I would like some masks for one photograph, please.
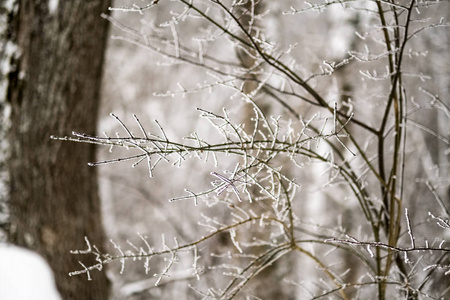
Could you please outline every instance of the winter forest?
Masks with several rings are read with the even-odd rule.
[[[0,202],[1,242],[27,248],[40,254],[51,267],[61,299],[266,299],[450,299],[450,255],[449,104],[450,70],[449,2],[436,0],[172,0],[129,0],[76,2],[53,1],[6,1],[2,6],[2,37]],[[9,275],[0,273],[0,288]]]

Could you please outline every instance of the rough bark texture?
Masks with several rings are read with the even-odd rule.
[[[88,167],[85,163],[95,160],[95,146],[54,141],[50,139],[50,135],[68,136],[72,131],[94,134],[96,127],[103,60],[108,24],[99,15],[107,10],[110,0],[64,1],[21,0],[17,2],[18,8],[9,23],[9,39],[17,44],[20,53],[11,64],[17,67],[9,73],[7,95],[11,105],[10,156],[9,168],[10,182],[10,211],[11,215],[10,242],[38,251],[48,260],[55,273],[58,288],[64,299],[108,299],[109,284],[104,271],[92,273],[94,281],[87,281],[85,276],[68,277],[68,273],[81,268],[74,256],[68,251],[85,248],[84,235],[100,246],[104,240],[96,172],[95,168]]]

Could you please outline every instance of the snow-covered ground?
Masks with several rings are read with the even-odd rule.
[[[0,300],[59,300],[61,298],[57,291],[52,271],[45,260],[39,255],[32,251],[7,244],[0,243]]]

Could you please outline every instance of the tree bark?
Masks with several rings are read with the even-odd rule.
[[[108,299],[109,283],[104,271],[92,273],[93,281],[87,281],[85,276],[69,277],[68,272],[83,269],[68,251],[85,248],[84,235],[100,246],[105,240],[102,222],[96,170],[88,167],[86,163],[95,160],[95,147],[82,144],[67,143],[51,140],[50,135],[64,136],[74,131],[94,134],[96,129],[102,70],[108,23],[100,17],[101,12],[106,12],[111,0],[67,1],[20,0],[15,2],[15,8],[8,18],[7,40],[17,46],[17,53],[10,58],[10,69],[7,75],[6,98],[11,108],[10,118],[8,171],[9,175],[10,242],[35,250],[46,258],[54,271],[58,288],[64,299]]]

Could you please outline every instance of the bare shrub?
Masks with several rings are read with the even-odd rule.
[[[449,233],[448,184],[448,103],[444,98],[448,93],[448,54],[441,42],[448,46],[448,4],[435,1],[329,1],[310,3],[291,1],[158,1],[111,9],[127,13],[130,19],[142,14],[141,28],[132,28],[111,17],[105,16],[121,33],[113,37],[152,52],[162,68],[171,69],[173,77],[165,76],[168,92],[153,91],[155,96],[183,98],[202,121],[200,129],[183,138],[177,134],[176,123],[169,129],[157,121],[148,124],[140,121],[138,113],[131,119],[111,114],[121,133],[94,136],[74,132],[73,136],[56,139],[96,144],[109,147],[113,156],[102,161],[90,162],[91,166],[127,162],[133,165],[146,164],[148,178],[161,176],[158,170],[186,164],[193,158],[203,162],[203,167],[193,169],[174,180],[177,170],[166,171],[163,182],[169,182],[180,195],[170,198],[171,206],[183,201],[199,225],[183,233],[183,220],[170,219],[180,237],[163,237],[162,245],[154,245],[157,238],[141,235],[133,242],[113,241],[114,252],[102,253],[86,237],[87,249],[72,253],[97,256],[97,265],[84,265],[70,275],[89,274],[113,262],[118,262],[122,273],[131,261],[139,260],[147,274],[154,275],[153,286],[182,282],[187,288],[186,297],[206,299],[321,299],[366,299],[370,298],[443,299],[448,293],[450,267],[446,239]],[[205,96],[222,104],[222,109],[196,108],[190,97]],[[211,185],[183,186],[193,178]],[[144,284],[137,292],[154,289]],[[177,116],[184,117],[184,109]]]

